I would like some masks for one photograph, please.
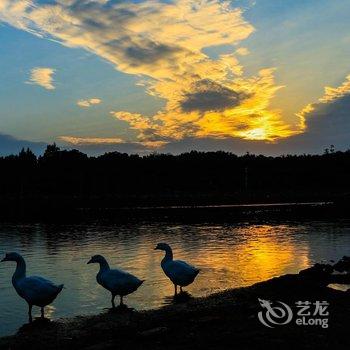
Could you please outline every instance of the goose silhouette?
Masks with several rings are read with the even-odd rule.
[[[101,255],[94,255],[86,264],[97,263],[101,266],[98,273],[96,277],[97,283],[104,287],[106,289],[111,292],[112,297],[111,301],[113,309],[115,306],[115,298],[117,295],[120,296],[120,306],[124,305],[123,304],[123,297],[127,295],[132,293],[138,289],[144,281],[139,279],[135,276],[129,273],[119,269],[110,269],[109,265],[106,259]]]
[[[165,255],[161,262],[161,266],[166,276],[171,280],[174,285],[175,289],[175,295],[177,295],[177,286],[180,286],[180,291],[183,292],[182,288],[189,285],[194,281],[200,270],[189,264],[184,261],[178,260],[173,260],[173,253],[171,247],[166,243],[158,243],[154,250],[160,250],[165,251]]]
[[[44,308],[53,302],[62,290],[64,286],[63,284],[57,285],[50,281],[40,276],[36,276],[26,277],[26,264],[24,258],[19,254],[15,252],[11,253],[7,253],[1,262],[12,261],[17,263],[16,269],[12,278],[12,283],[18,295],[24,299],[28,304],[29,309],[28,313],[30,322],[32,322],[32,307],[37,306],[41,308],[41,317],[44,318]]]

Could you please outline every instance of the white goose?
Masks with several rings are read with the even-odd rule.
[[[132,293],[138,289],[144,281],[139,279],[133,275],[119,269],[110,269],[109,265],[106,259],[101,255],[95,255],[89,260],[87,264],[96,263],[100,264],[100,269],[96,277],[97,282],[106,289],[110,291],[112,295],[112,307],[115,308],[115,304],[114,300],[116,295],[120,296],[120,306],[124,305],[123,304],[123,297],[127,295]]]
[[[166,243],[158,243],[155,250],[161,250],[165,251],[165,255],[161,262],[161,266],[166,276],[173,282],[175,289],[175,296],[177,293],[177,286],[180,286],[180,290],[182,293],[182,287],[188,286],[194,281],[200,270],[189,264],[183,261],[179,260],[173,260],[173,255],[171,247]]]
[[[36,276],[26,277],[26,264],[24,258],[18,253],[13,252],[11,253],[7,253],[1,262],[9,261],[13,261],[17,263],[17,266],[12,278],[12,283],[18,295],[24,299],[25,299],[28,304],[29,308],[28,314],[30,323],[32,320],[32,305],[37,306],[41,308],[41,317],[44,318],[44,307],[50,304],[55,300],[57,296],[62,290],[64,285],[56,285],[52,282],[40,276]]]

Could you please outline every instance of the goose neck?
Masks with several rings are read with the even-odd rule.
[[[164,262],[171,261],[173,260],[173,253],[171,248],[170,247],[165,250],[165,255],[163,259]]]
[[[100,272],[104,272],[110,270],[110,268],[108,263],[105,259],[103,260],[102,260],[99,262],[100,266]]]
[[[19,257],[16,262],[17,264],[16,269],[13,275],[13,280],[17,280],[26,277],[26,264],[24,259],[22,258],[24,257]]]

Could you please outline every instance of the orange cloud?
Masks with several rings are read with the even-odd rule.
[[[173,88],[172,97],[168,102],[164,110],[151,117],[144,116],[127,112],[112,112],[116,118],[128,122],[131,127],[139,131],[138,138],[142,141],[151,139],[166,140],[177,140],[187,137],[206,137],[219,138],[238,137],[243,139],[262,140],[272,141],[279,138],[293,135],[298,132],[293,130],[282,121],[280,111],[268,109],[270,101],[281,86],[275,86],[272,69],[267,69],[259,72],[259,76],[247,79],[240,77],[224,80],[217,83],[210,80],[198,80],[194,82],[195,86]]]
[[[318,100],[322,103],[327,103],[344,96],[350,93],[350,73],[346,78],[344,82],[338,87],[335,88],[331,87],[325,87],[325,95]]]

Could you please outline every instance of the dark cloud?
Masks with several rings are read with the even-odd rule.
[[[180,48],[173,47],[163,44],[158,44],[154,42],[150,41],[145,42],[143,39],[143,46],[139,46],[135,45],[130,46],[125,49],[125,56],[130,59],[139,63],[146,64],[153,64],[162,59],[167,58],[182,50],[178,49]]]
[[[104,42],[101,46],[107,52],[117,57],[120,56],[133,67],[137,67],[144,64],[153,64],[162,59],[167,59],[183,49],[156,42],[144,36],[140,36],[139,34],[125,30],[124,26],[131,20],[136,20],[140,15],[135,9],[119,8],[117,9],[113,6],[123,1],[111,1],[104,3],[100,3],[83,0],[78,0],[65,7],[70,11],[82,22],[81,27],[90,32],[103,37],[115,23],[119,23],[115,36],[117,39]],[[102,13],[104,17],[98,17]],[[152,12],[156,12],[155,8]]]
[[[116,15],[113,11],[113,6],[123,2],[125,0],[111,0],[104,2],[106,3],[87,0],[76,0],[74,1],[69,1],[66,3],[61,1],[62,6],[67,8],[72,11],[81,13],[82,17],[87,11],[92,11],[101,9],[110,10],[112,16]],[[135,13],[126,9],[121,9],[117,15],[120,15],[123,17],[130,18],[135,17]],[[56,4],[56,1],[53,1],[53,4]]]
[[[307,115],[306,124],[307,122],[307,131],[305,135],[309,135],[312,137],[320,137],[330,139],[337,139],[339,143],[345,141],[348,146],[350,142],[350,94],[348,94],[328,103],[321,103],[314,105],[314,110]]]
[[[224,110],[228,108],[232,108],[240,104],[243,99],[247,98],[247,96],[241,92],[237,92],[211,80],[201,80],[195,84],[193,88],[193,92],[190,92],[183,95],[183,98],[180,103],[181,109],[185,112],[198,111],[202,112],[211,111],[220,111]]]
[[[102,29],[106,28],[105,24],[103,23],[90,18],[86,18],[84,19],[83,20],[84,26],[89,27],[91,29],[104,30]]]
[[[327,103],[313,104],[314,110],[306,114],[306,131],[302,134],[296,136],[285,140],[284,143],[288,145],[293,149],[298,148],[304,148],[305,152],[322,152],[325,148],[329,148],[330,145],[334,145],[336,149],[341,150],[350,149],[350,94],[347,94]]]
[[[44,150],[46,148],[46,144],[41,142],[35,142],[24,140],[20,140],[13,137],[9,135],[4,134],[0,134],[0,155],[2,156],[12,154],[17,154],[23,148],[30,148],[33,152],[37,154],[41,154]]]

